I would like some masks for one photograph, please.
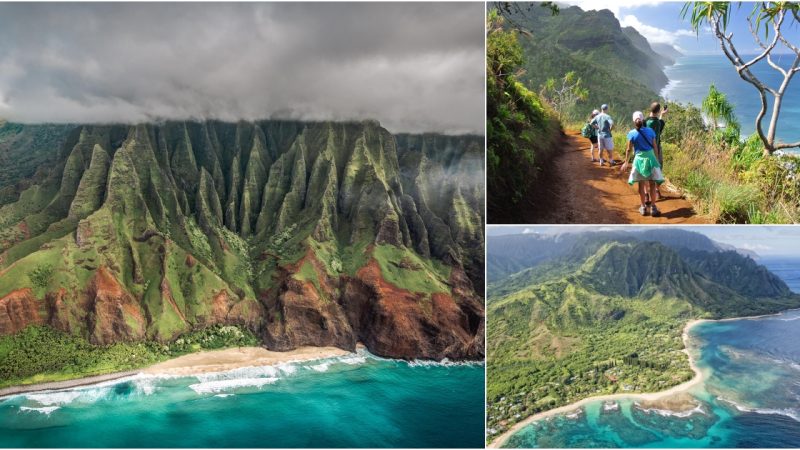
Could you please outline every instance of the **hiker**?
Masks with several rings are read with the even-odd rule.
[[[597,130],[598,137],[599,163],[601,167],[606,162],[603,158],[603,150],[606,150],[610,167],[616,164],[613,158],[613,140],[611,131],[613,128],[613,121],[608,112],[608,105],[604,103],[601,107],[601,112],[592,119],[591,123]]]
[[[665,122],[663,119],[663,115],[667,113],[668,108],[666,105],[663,109],[658,101],[651,103],[650,110],[650,114],[646,119],[644,125],[654,131],[656,136],[655,142],[659,150],[658,156],[659,164],[663,172],[664,168],[663,155],[663,150],[661,138],[665,126]],[[657,186],[655,190],[656,196],[654,201],[658,201],[661,196],[659,188]]]
[[[644,126],[644,114],[640,111],[635,111],[633,115],[634,129],[627,134],[627,143],[625,160],[620,170],[621,173],[627,170],[631,148],[634,150],[634,159],[628,182],[631,186],[637,182],[640,199],[639,213],[644,216],[650,214],[655,217],[659,216],[660,212],[654,203],[648,198],[648,194],[655,194],[656,184],[662,184],[664,180],[659,163],[660,149],[657,144],[655,132],[650,128]]]
[[[590,115],[586,123],[581,131],[582,136],[589,139],[590,143],[590,149],[591,161],[593,162],[597,161],[594,157],[595,146],[597,145],[598,141],[597,130],[592,124],[592,119],[599,114],[599,111],[595,109]],[[598,150],[598,158],[600,156]]]

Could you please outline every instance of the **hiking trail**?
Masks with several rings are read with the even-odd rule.
[[[684,224],[713,223],[709,218],[696,213],[691,203],[683,197],[668,181],[661,185],[660,190],[663,198],[655,204],[661,212],[661,217],[641,216],[638,211],[639,197],[636,185],[630,186],[627,182],[630,168],[626,173],[619,173],[620,166],[601,166],[590,160],[590,142],[575,130],[568,130],[564,138],[560,155],[556,156],[550,169],[553,173],[548,176],[551,180],[547,194],[551,199],[545,208],[541,208],[536,223],[561,224],[577,223],[590,224]],[[618,160],[624,159],[624,149],[614,149],[614,157]],[[669,168],[664,172],[668,180]]]

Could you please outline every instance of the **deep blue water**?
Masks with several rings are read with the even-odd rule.
[[[800,311],[795,310],[763,318],[701,323],[691,329],[689,351],[706,377],[703,383],[692,388],[689,393],[699,402],[699,408],[691,414],[677,415],[668,411],[648,411],[638,407],[633,399],[623,399],[616,402],[616,409],[609,408],[602,402],[591,402],[577,413],[573,412],[538,421],[522,429],[506,442],[506,447],[624,447],[687,448],[800,447]],[[797,259],[772,259],[760,260],[797,292],[800,292],[800,263]]]
[[[789,287],[794,293],[800,293],[800,262],[796,259],[784,257],[765,257],[758,260],[759,263],[765,266],[771,271],[780,277]]]
[[[741,124],[743,135],[749,135],[755,131],[755,119],[760,109],[760,98],[756,89],[751,85],[740,78],[730,62],[723,54],[718,55],[689,55],[678,58],[675,65],[666,68],[665,73],[671,82],[661,92],[662,97],[683,103],[691,103],[699,107],[708,92],[709,86],[712,81],[718,89],[725,93],[728,99],[735,107],[736,114]],[[788,143],[800,140],[800,80],[793,79],[785,95],[778,123],[777,138]],[[753,73],[768,85],[777,88],[782,80],[782,76],[764,62],[760,62],[753,67]],[[792,61],[788,55],[782,55],[774,58],[778,64],[785,67]],[[772,106],[771,95],[767,114],[762,122],[762,126],[766,134]],[[742,56],[746,59],[754,55]]]
[[[269,367],[241,369],[234,372],[194,377],[162,378],[138,376],[125,380],[65,391],[21,395],[0,400],[0,446],[9,447],[484,447],[484,366],[479,364],[410,363],[377,358],[363,355]]]

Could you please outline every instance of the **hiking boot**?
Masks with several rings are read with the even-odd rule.
[[[650,208],[651,214],[654,217],[658,217],[662,214],[661,213],[657,208],[655,204],[652,204]]]
[[[599,160],[599,165],[602,166],[604,165],[605,161],[605,159],[604,161],[601,157]]]
[[[640,214],[643,216],[647,216],[648,214],[648,210],[646,206],[640,206],[639,209]]]

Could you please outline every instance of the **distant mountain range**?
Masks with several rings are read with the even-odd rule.
[[[487,247],[487,271],[488,281],[492,283],[521,270],[571,254],[578,253],[583,256],[595,249],[598,242],[615,241],[623,242],[644,241],[658,242],[677,251],[692,250],[706,252],[732,251],[754,259],[758,258],[757,253],[714,241],[703,234],[677,229],[673,230],[663,229],[659,230],[631,231],[605,231],[578,233],[563,233],[555,235],[523,234],[491,236],[492,245]]]
[[[689,319],[738,317],[773,313],[800,306],[800,295],[792,293],[784,281],[749,257],[715,243],[702,234],[679,230],[656,229],[633,233],[621,232],[572,233],[555,236],[489,236],[487,244],[490,283],[487,292],[487,391],[489,435],[490,439],[529,415],[595,395],[625,391],[650,392],[674,386],[692,377],[681,337],[682,328]]]
[[[533,6],[529,8],[520,8],[512,17],[513,23],[529,32],[531,37],[521,37],[527,62],[524,78],[536,90],[549,78],[558,78],[570,71],[576,72],[590,92],[585,103],[586,114],[603,103],[610,104],[612,113],[628,113],[644,107],[657,98],[657,93],[669,82],[662,68],[673,63],[680,54],[669,45],[654,45],[632,27],[622,27],[610,10],[585,11],[576,6],[562,7],[557,15],[551,15],[550,9]]]
[[[286,350],[305,345],[353,348],[360,341],[376,354],[404,358],[481,358],[483,354],[483,303],[484,145],[482,136],[393,135],[375,122],[327,122],[267,121],[230,123],[207,121],[128,125],[28,125],[4,123],[0,134],[0,334],[14,333],[31,324],[44,324],[99,344],[145,340],[170,341],[189,331],[217,324],[236,324],[250,329],[272,350]]]

